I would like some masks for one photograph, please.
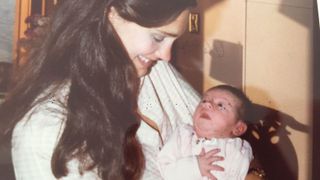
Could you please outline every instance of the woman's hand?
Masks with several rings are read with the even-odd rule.
[[[216,177],[213,176],[211,172],[212,171],[224,171],[224,168],[220,166],[213,164],[215,162],[224,160],[224,158],[220,156],[216,155],[221,151],[218,149],[214,149],[207,152],[206,153],[204,149],[202,149],[201,153],[197,156],[200,172],[202,176],[205,176],[212,180],[216,180]]]
[[[250,169],[245,179],[246,180],[266,180],[267,178],[266,179],[266,174],[263,169],[259,168],[250,168]]]

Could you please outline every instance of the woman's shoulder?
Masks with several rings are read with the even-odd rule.
[[[42,151],[47,152],[49,148],[50,150],[53,149],[64,127],[64,123],[66,118],[66,109],[62,102],[59,100],[59,96],[54,96],[45,100],[34,105],[24,116],[16,125],[13,131],[12,138],[12,146],[13,150],[17,150],[17,148],[24,148],[27,150],[38,151],[36,152]]]
[[[23,117],[17,124],[16,127],[19,126],[26,128],[27,127],[31,127],[36,128],[40,130],[44,128],[48,128],[58,126],[60,126],[66,117],[67,112],[66,107],[67,97],[64,92],[65,92],[65,87],[62,87],[57,91],[50,96],[45,95],[48,93],[46,91],[39,95],[39,97],[35,100],[35,104],[33,106]],[[44,100],[38,100],[42,98],[44,98]],[[43,97],[48,96],[45,98]]]
[[[63,108],[53,102],[52,102],[48,100],[37,105],[32,108],[16,125],[13,132],[13,139],[23,135],[25,139],[26,138],[31,138],[32,135],[32,139],[40,139],[47,135],[52,136],[53,134],[57,134],[57,132],[55,132],[61,128],[62,128],[65,117]]]

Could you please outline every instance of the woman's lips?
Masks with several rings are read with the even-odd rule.
[[[138,58],[140,63],[143,67],[147,68],[151,67],[154,62],[154,61],[151,60],[141,55],[139,55]]]

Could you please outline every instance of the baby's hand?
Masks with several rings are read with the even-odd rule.
[[[223,160],[225,159],[221,156],[215,155],[220,152],[220,149],[214,149],[207,152],[206,153],[204,149],[202,149],[201,153],[197,156],[200,172],[202,176],[205,176],[212,180],[216,180],[216,178],[212,175],[210,171],[224,171],[224,168],[217,165],[215,165],[212,163]]]

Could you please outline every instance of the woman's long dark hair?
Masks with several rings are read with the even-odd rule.
[[[137,100],[139,80],[134,66],[107,17],[108,11],[112,5],[123,18],[147,27],[154,27],[163,25],[172,21],[185,9],[195,5],[195,0],[59,0],[57,8],[51,19],[49,31],[42,45],[33,52],[14,79],[14,85],[0,109],[1,125],[1,132],[10,137],[13,129],[17,122],[36,104],[47,99],[67,83],[71,83],[66,108],[67,112],[64,130],[54,151],[52,159],[52,172],[58,178],[68,175],[66,163],[73,158],[78,158],[84,171],[97,168],[99,174],[102,179],[139,179],[143,171],[144,159],[141,146],[136,138],[136,132],[140,125],[137,113]],[[50,87],[52,91],[43,98],[36,98]],[[90,161],[86,161],[89,157]]]

